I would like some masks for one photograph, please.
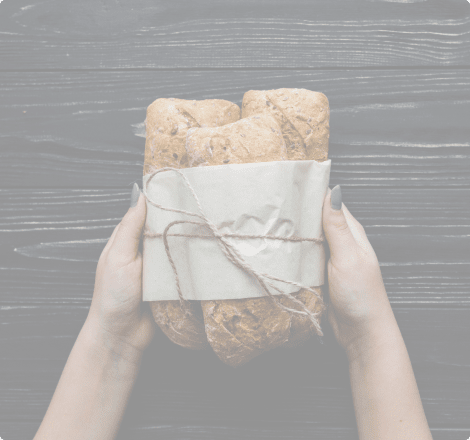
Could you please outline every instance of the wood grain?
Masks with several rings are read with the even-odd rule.
[[[158,2],[147,0],[134,1],[131,8],[116,0],[70,2],[61,0],[51,0],[46,2],[21,0],[9,5],[0,21],[4,43],[0,47],[1,69],[27,70],[52,69],[120,69],[271,68],[304,68],[414,66],[468,66],[470,58],[470,7],[462,0],[395,3],[386,2],[327,0],[284,2],[242,0],[236,3],[215,0]]]
[[[406,343],[434,440],[461,440],[470,434],[470,353],[468,348],[470,293],[469,221],[470,161],[470,4],[464,0],[240,0],[236,2],[217,0],[133,1],[107,0],[3,0],[0,9],[0,436],[6,440],[32,439],[44,415],[71,348],[86,317],[91,300],[97,260],[111,232],[127,210],[133,181],[140,182],[144,156],[143,123],[147,106],[157,97],[224,98],[240,105],[245,90],[296,87],[325,92],[331,108],[330,148],[332,165],[330,186],[342,184],[345,204],[364,226],[378,256],[389,298]],[[288,351],[274,350],[235,370],[222,364],[213,353],[183,350],[158,332],[146,355],[118,439],[326,439],[357,439],[346,360],[326,323],[324,346],[312,339],[306,346]],[[288,371],[293,381],[278,381]],[[163,380],[155,380],[155,370],[161,373]]]
[[[347,360],[341,348],[336,343],[329,327],[324,323],[326,345],[321,345],[313,338],[304,347],[293,350],[276,349],[261,356],[239,369],[233,369],[220,362],[213,352],[194,352],[174,345],[159,331],[145,354],[138,380],[128,408],[127,417],[137,426],[147,423],[178,423],[239,424],[260,423],[337,424],[350,427],[355,425],[349,381]],[[1,420],[38,420],[46,410],[72,347],[88,313],[88,307],[73,305],[0,306],[0,318],[6,331],[0,339],[1,366],[0,387]],[[409,353],[427,417],[431,426],[439,427],[457,423],[470,424],[470,353],[466,348],[470,333],[468,322],[468,309],[407,308],[393,310]]]
[[[251,89],[273,89],[288,86],[324,92],[330,101],[331,115],[330,156],[332,160],[331,184],[351,186],[470,188],[470,126],[467,122],[470,111],[470,69],[452,71],[414,70],[400,70],[328,71],[324,72],[306,71],[235,72],[230,70],[223,74],[212,72],[100,72],[0,73],[0,142],[0,187],[45,187],[92,188],[125,186],[140,178],[144,157],[144,121],[147,106],[158,97],[183,97],[187,99],[217,98],[230,100],[240,105],[244,92]]]
[[[17,314],[18,309],[27,320],[29,314],[39,310],[49,313],[60,313],[64,310],[83,309],[88,307],[92,292],[97,261],[111,233],[128,208],[131,187],[112,190],[60,189],[0,190],[0,242],[2,246],[0,261],[0,281],[3,287],[2,298],[4,317],[3,322],[14,322],[21,318]],[[470,205],[464,202],[470,198],[470,190],[401,189],[347,188],[343,189],[345,205],[364,227],[379,259],[390,301],[395,307],[437,306],[470,308],[470,257],[468,253],[470,242]]]
[[[310,440],[318,438],[329,440],[358,440],[357,428],[346,427],[313,425],[300,427],[296,424],[284,424],[273,427],[272,424],[264,425],[223,426],[197,425],[180,425],[168,424],[160,425],[156,424],[137,426],[130,426],[123,424],[117,440],[163,440],[202,440],[223,438],[229,440],[253,439],[268,440],[272,439],[287,440]],[[0,422],[0,432],[6,440],[22,440],[33,437],[39,427],[39,422]],[[470,434],[470,429],[460,428],[430,428],[434,440],[465,440]]]

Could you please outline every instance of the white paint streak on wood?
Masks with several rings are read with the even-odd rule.
[[[139,29],[149,31],[161,31],[165,29],[180,27],[184,27],[189,30],[171,32],[171,34],[178,35],[190,33],[212,32],[216,31],[215,26],[220,26],[220,30],[227,32],[226,26],[230,26],[230,31],[240,31],[240,35],[246,32],[246,27],[233,27],[238,23],[255,25],[257,29],[260,29],[260,35],[267,30],[272,30],[278,34],[285,28],[288,29],[299,28],[299,26],[310,26],[316,29],[320,27],[331,27],[338,28],[350,26],[351,27],[359,27],[363,31],[365,26],[369,26],[383,27],[384,25],[405,26],[412,26],[414,27],[428,25],[459,26],[464,25],[470,22],[470,17],[466,17],[459,19],[427,20],[404,20],[400,19],[390,20],[336,20],[322,22],[310,20],[268,18],[252,19],[234,19],[229,21],[216,19],[210,20],[189,20],[165,26],[153,26]],[[153,36],[164,36],[169,34],[162,32],[154,32]],[[277,26],[270,28],[264,26],[272,24]]]
[[[441,264],[447,266],[461,265],[465,265],[470,266],[470,261],[411,261],[413,262],[387,263],[379,262],[380,267],[381,266],[422,266],[439,265]]]
[[[98,229],[107,229],[114,228],[117,226],[109,225],[107,226],[88,226],[64,228],[39,228],[17,229],[0,229],[0,232],[6,232],[10,233],[15,232],[23,232],[42,231],[40,232],[47,231],[71,231],[75,230],[92,231]]]
[[[426,0],[368,0],[366,1],[373,2],[383,2],[400,3],[420,3],[428,1]]]
[[[391,110],[398,109],[400,110],[408,108],[427,108],[438,105],[442,107],[443,106],[441,101],[438,102],[434,101],[427,101],[423,102],[401,102],[394,104],[374,104],[356,105],[352,107],[347,107],[331,108],[331,115],[334,115],[336,113],[356,113],[360,111],[369,110]],[[466,99],[467,100],[462,100],[446,101],[446,105],[450,106],[453,105],[470,105],[470,100]]]
[[[416,160],[420,161],[424,159],[440,159],[438,160],[447,159],[466,159],[470,157],[470,155],[443,155],[425,156],[421,156],[401,154],[377,154],[363,155],[360,154],[356,155],[341,155],[341,159],[352,158],[384,158],[391,159],[395,158],[402,159],[407,159]]]
[[[77,112],[71,113],[71,115],[82,115],[89,114],[102,113],[123,112],[132,112],[137,110],[139,111],[143,110],[147,110],[147,107],[133,107],[131,108],[123,108],[119,109],[115,108],[102,110],[80,110]]]
[[[25,5],[27,6],[20,7],[20,8],[19,12],[14,13],[12,16],[13,17],[18,17],[22,15],[25,12],[35,7],[37,5]]]
[[[64,107],[82,105],[87,105],[91,103],[94,104],[110,104],[118,102],[116,101],[97,101],[93,102],[87,101],[71,101],[73,102],[50,103],[47,104],[48,107]],[[40,106],[44,107],[45,103],[29,104],[18,104],[12,103],[10,107],[19,107],[23,108],[32,107],[36,107]],[[35,86],[39,87],[44,86],[44,84],[36,83]],[[24,84],[17,84],[18,87],[20,87]],[[117,111],[119,110],[114,110]]]
[[[442,274],[439,274],[439,275],[432,276],[434,275],[418,276],[411,276],[409,275],[405,277],[406,276],[389,276],[386,278],[391,279],[400,279],[398,280],[405,279],[431,279],[435,279],[439,280],[444,279],[454,279],[454,277],[450,276],[446,276]]]
[[[423,148],[440,148],[463,147],[470,147],[470,142],[450,144],[444,144],[446,143],[438,144],[425,143],[413,142],[399,142],[377,141],[353,141],[349,142],[341,142],[341,144],[352,145],[374,145],[372,146],[383,145],[389,147],[400,147]]]
[[[379,170],[374,171],[360,170],[349,170],[346,172],[354,174],[356,173],[365,174],[363,173],[371,174],[378,173],[383,174],[381,173],[405,174],[410,172],[419,174],[421,173],[428,174],[428,170],[413,170],[409,171],[405,170]],[[347,164],[348,165],[339,163],[336,166],[336,171],[341,170],[342,167],[366,165],[369,164],[366,162],[352,161]],[[390,167],[391,163],[383,162],[374,162],[374,167]]]
[[[77,273],[75,272],[74,272],[62,269],[36,269],[32,267],[7,267],[1,266],[0,270],[10,271],[14,270],[15,271],[21,270],[25,272],[32,272],[51,273],[49,272],[65,274],[66,273]],[[92,274],[96,273],[96,271],[92,271],[92,272],[80,269],[80,273],[83,274]]]
[[[40,197],[31,197],[31,199],[37,199],[41,201],[36,203],[34,202],[30,202],[30,197],[25,197],[28,201],[28,205],[46,206],[49,205],[53,206],[56,205],[69,205],[74,202],[69,197],[65,196],[55,196],[58,198],[66,199],[65,202],[50,202],[50,198],[46,200]],[[98,203],[100,204],[112,202],[122,202],[122,199],[105,199],[101,200],[80,200],[80,203]],[[9,210],[7,208],[3,208],[3,206],[6,206],[6,203],[2,205],[2,212]],[[15,202],[13,208],[18,212],[18,206]],[[74,194],[73,198],[80,197],[89,197],[88,195],[76,196]],[[29,209],[25,207],[21,207],[21,211],[27,210]],[[102,219],[103,221],[110,220],[115,220],[113,219]],[[31,211],[35,210],[37,208],[33,208],[28,210]],[[102,197],[97,195],[93,197]],[[16,201],[18,200],[16,197]]]
[[[34,258],[70,261],[98,261],[99,254],[100,254],[108,240],[109,239],[89,239],[85,240],[74,240],[62,242],[58,242],[40,243],[36,245],[14,248],[13,251],[21,255]]]
[[[367,225],[367,224],[363,227],[367,229],[372,228],[420,228],[418,229],[427,228],[435,228],[439,229],[444,228],[467,228],[470,226],[469,224],[463,225],[421,225],[423,224],[415,225]],[[460,235],[433,235],[415,234],[421,237],[470,237],[470,235],[466,234]],[[392,219],[397,220],[395,217]],[[422,211],[421,207],[419,211]],[[434,216],[432,220],[435,220]]]
[[[84,219],[69,221],[53,221],[54,224],[61,224],[82,223],[94,223],[98,222],[113,221],[115,225],[120,222],[122,218],[115,218],[113,219]],[[40,225],[51,224],[50,219],[49,221],[37,222],[26,222],[4,223],[0,223],[2,227],[8,226],[29,225]],[[12,231],[16,231],[16,229],[11,229]]]
[[[133,129],[134,135],[139,137],[146,138],[146,126],[145,119],[144,121],[139,123],[134,124],[130,124]]]

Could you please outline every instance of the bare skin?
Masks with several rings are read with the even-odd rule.
[[[111,440],[116,436],[132,389],[138,374],[142,354],[153,338],[155,326],[150,310],[141,300],[142,256],[138,250],[146,215],[145,198],[140,194],[136,207],[130,208],[112,234],[99,259],[90,311],[71,352],[48,409],[34,440],[90,439]],[[394,439],[432,440],[406,348],[385,291],[378,261],[362,227],[343,204],[341,211],[330,208],[330,189],[324,201],[323,224],[331,255],[327,266],[331,304],[328,317],[336,338],[347,354],[355,410],[360,440]]]
[[[146,214],[146,205],[144,196],[140,195],[137,206],[129,210],[113,232],[100,257],[97,268],[93,297],[89,313],[68,359],[49,407],[34,440],[73,440],[91,439],[110,440],[115,438],[132,389],[137,376],[143,352],[151,341],[155,330],[154,320],[147,305],[142,303],[141,293],[142,256],[138,249]]]
[[[323,226],[330,250],[330,259],[327,266],[331,306],[328,313],[328,319],[333,329],[336,339],[346,352],[349,363],[349,371],[359,436],[360,440],[406,440],[432,440],[407,350],[387,296],[376,255],[361,224],[353,217],[344,204],[337,210],[331,208],[331,191],[329,190],[324,202],[323,211]]]

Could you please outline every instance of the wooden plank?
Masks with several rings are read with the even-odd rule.
[[[217,72],[98,72],[0,73],[0,187],[123,187],[141,178],[144,149],[144,122],[147,106],[159,97],[178,97],[186,99],[226,99],[241,105],[244,92],[251,89],[300,88],[321,91],[329,97],[331,113],[330,157],[332,161],[331,183],[346,186],[417,187],[470,188],[470,144],[470,127],[467,122],[470,111],[470,71],[397,70],[338,71],[274,71],[257,73],[228,71],[221,74]]]
[[[336,424],[353,427],[355,421],[349,381],[347,360],[342,350],[336,343],[328,325],[324,322],[325,344],[321,345],[313,338],[303,347],[293,350],[277,349],[259,356],[242,368],[234,369],[223,364],[211,351],[201,352],[187,350],[173,344],[159,331],[146,353],[128,410],[128,418],[140,426],[144,423],[212,424],[265,423]],[[33,306],[0,306],[0,318],[5,330],[0,339],[0,391],[1,420],[37,420],[43,417],[77,336],[87,316],[88,307],[63,305]],[[467,348],[470,331],[468,323],[468,309],[395,308],[394,312],[408,350],[428,421],[435,427],[451,426],[456,424],[470,426],[470,353]]]
[[[186,439],[203,440],[207,439],[250,440],[254,438],[262,440],[267,440],[275,438],[283,439],[287,438],[291,439],[310,440],[313,438],[319,438],[327,440],[355,440],[359,438],[355,429],[351,428],[344,429],[340,428],[313,428],[309,426],[303,429],[295,423],[288,426],[273,429],[268,428],[253,430],[241,427],[227,427],[217,428],[201,426],[192,426],[176,427],[171,425],[162,427],[156,426],[142,428],[139,430],[133,430],[125,431],[117,437],[117,440],[123,440],[135,435],[138,435],[139,440],[153,440],[157,436],[161,440]],[[434,440],[461,440],[463,435],[469,432],[468,428],[431,429]]]
[[[327,440],[358,440],[357,428],[346,428],[335,426],[320,426],[314,425],[301,427],[296,424],[282,426],[242,424],[238,426],[178,425],[167,424],[163,425],[151,425],[133,426],[130,421],[127,425],[122,423],[117,440],[166,440],[202,440],[222,438],[228,440],[252,439],[267,440],[275,439],[284,440],[294,439],[309,440],[319,438]],[[33,438],[41,422],[28,422],[22,421],[21,423],[15,422],[0,422],[0,434],[7,440],[23,440],[27,438]],[[470,436],[470,428],[431,428],[433,440],[464,440]]]
[[[2,296],[5,315],[3,322],[23,321],[39,311],[55,315],[88,307],[92,292],[97,261],[113,229],[128,209],[130,187],[112,190],[51,189],[41,190],[0,190],[0,241],[2,248],[0,259],[0,282],[3,287]],[[469,190],[399,189],[347,188],[343,189],[345,204],[364,227],[381,263],[385,283],[391,303],[398,308],[430,306],[470,308],[469,235]]]
[[[464,1],[386,1],[296,0],[291,2],[242,0],[237,2],[208,0],[202,1],[181,0],[169,2],[142,0],[129,4],[108,0],[98,3],[88,0],[79,2],[59,0],[45,2],[20,0],[16,2],[5,2],[0,20],[1,35],[0,56],[3,70],[75,69],[258,68],[306,68],[412,66],[468,66],[470,58],[470,6]]]

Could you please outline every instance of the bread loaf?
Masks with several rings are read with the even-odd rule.
[[[158,98],[147,108],[146,121],[146,133],[145,156],[143,175],[164,167],[185,168],[189,166],[188,158],[185,148],[186,134],[189,129],[195,127],[212,127],[226,124],[239,120],[240,116],[240,108],[235,104],[226,100],[214,99],[208,99],[199,101],[174,98]],[[204,326],[200,303],[196,301],[190,301],[191,316],[186,316],[181,308],[179,300],[173,301],[155,301],[149,302],[155,321],[170,340],[177,344],[190,349],[200,349],[209,348]]]
[[[250,90],[244,94],[242,105],[242,119],[260,113],[267,113],[273,116],[279,124],[286,144],[289,160],[315,160],[320,162],[328,159],[329,122],[329,103],[327,98],[324,94],[304,89],[295,89],[284,88],[273,90]]]
[[[268,297],[246,299],[201,301],[204,316],[205,328],[209,342],[217,355],[225,362],[231,365],[239,365],[251,359],[262,352],[278,346],[287,341],[290,330],[290,318],[289,313],[272,304],[272,299]],[[185,149],[191,166],[205,166],[254,162],[266,162],[287,159],[286,146],[279,126],[274,117],[268,114],[257,114],[221,127],[189,129]]]
[[[260,114],[241,119],[233,123],[218,127],[194,128],[188,130],[185,149],[188,157],[189,166],[204,166],[253,162],[267,162],[275,160],[287,160],[286,146],[280,129],[274,117],[268,114]]]
[[[273,90],[250,90],[244,94],[242,105],[242,119],[254,114],[265,113],[272,115],[280,125],[286,146],[289,160],[314,160],[321,162],[328,159],[329,136],[329,117],[330,113],[328,99],[324,94],[304,89],[281,88]],[[287,342],[281,346],[288,348],[297,346],[309,338],[313,330],[312,322],[306,317],[295,314],[291,316],[291,331]],[[315,294],[303,289],[295,297],[304,303],[308,309],[315,313],[321,311],[322,307]],[[322,288],[318,287],[314,289],[322,298],[323,294]],[[289,305],[289,307],[298,308],[297,306]]]

